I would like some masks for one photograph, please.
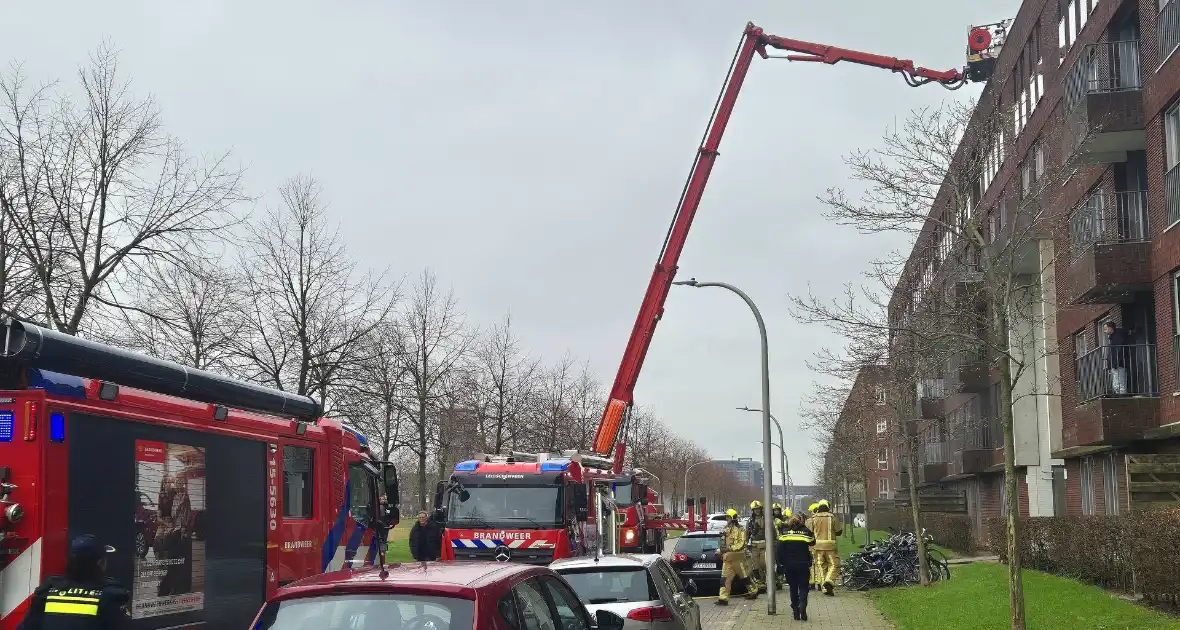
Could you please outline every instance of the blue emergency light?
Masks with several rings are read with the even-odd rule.
[[[479,462],[475,460],[469,460],[456,464],[454,471],[474,471],[478,468]]]
[[[0,411],[0,442],[11,442],[14,435],[14,413],[11,411]]]
[[[65,436],[65,418],[63,413],[59,412],[53,412],[50,416],[50,440],[54,442],[64,442]]]
[[[570,464],[569,460],[550,460],[541,463],[540,468],[540,472],[562,472],[567,470]]]

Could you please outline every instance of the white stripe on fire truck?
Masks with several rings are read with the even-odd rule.
[[[40,581],[42,539],[38,538],[6,567],[0,571],[0,618],[8,617],[23,603],[32,596]]]

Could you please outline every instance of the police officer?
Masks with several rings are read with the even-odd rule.
[[[756,587],[748,577],[744,561],[746,542],[745,532],[738,522],[736,510],[730,509],[727,512],[727,526],[722,535],[722,545],[718,551],[722,559],[722,573],[724,581],[719,591],[716,605],[727,605],[729,596],[732,590],[735,578],[740,578],[747,581],[749,590],[746,596],[749,599],[756,599],[758,592]]]
[[[796,516],[784,522],[778,532],[778,549],[777,560],[780,571],[784,574],[789,585],[791,606],[793,611],[793,618],[797,620],[807,620],[808,578],[812,561],[809,547],[815,544],[815,537],[809,529],[805,527],[801,516]]]
[[[749,572],[756,588],[760,589],[765,586],[765,555],[767,542],[765,538],[764,523],[764,510],[763,505],[759,500],[755,500],[750,503],[751,515],[746,522],[746,541],[747,548],[750,552],[750,568]]]
[[[101,544],[95,536],[85,533],[74,539],[70,546],[65,575],[49,577],[34,593],[29,609],[17,630],[124,630],[130,627],[130,592],[105,575],[106,554],[115,551],[113,547]]]

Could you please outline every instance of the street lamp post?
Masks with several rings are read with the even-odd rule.
[[[745,293],[733,285],[722,282],[698,282],[694,277],[689,280],[674,282],[672,284],[698,288],[715,287],[727,289],[742,298],[754,315],[759,330],[761,346],[761,378],[763,421],[763,462],[766,473],[766,481],[773,480],[770,403],[769,355],[766,327],[762,315],[753,300]],[[775,568],[774,553],[764,553],[768,609],[768,615],[776,615]],[[764,536],[769,546],[775,539],[773,518],[763,518]],[[763,482],[763,504],[767,506],[773,504],[772,491],[773,482]]]
[[[781,473],[784,492],[788,496],[789,506],[794,503],[793,483],[788,490],[789,473],[788,460],[785,451],[785,443],[780,422],[770,413],[770,417],[774,422],[778,431],[780,439],[779,443],[782,455],[782,460]],[[760,412],[763,410],[757,409],[752,409],[748,407],[739,407],[738,410],[753,412]]]
[[[784,502],[788,508],[791,507],[792,503],[788,497],[788,485],[790,482],[789,478],[784,471],[786,458],[784,449],[781,442],[775,443],[772,444],[780,449],[780,461],[783,465],[780,465],[780,473],[782,486],[784,493]]]

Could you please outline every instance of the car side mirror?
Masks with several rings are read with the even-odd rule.
[[[391,463],[385,463],[381,471],[382,485],[387,501],[390,505],[397,505],[400,501],[400,492],[396,468]]]
[[[685,586],[685,591],[689,596],[695,596],[699,591],[698,585],[694,580],[690,579]]]
[[[648,505],[649,501],[648,496],[648,485],[640,483],[636,485],[636,495],[637,503],[644,505]]]
[[[433,518],[437,523],[444,524],[447,518],[447,512],[445,508],[441,507],[435,509],[433,514]]]
[[[434,500],[434,506],[436,510],[442,507],[444,502],[444,497],[447,486],[447,480],[440,480],[436,485]]]
[[[604,610],[597,610],[595,617],[595,628],[598,630],[622,630],[624,627],[624,619],[617,614]]]

